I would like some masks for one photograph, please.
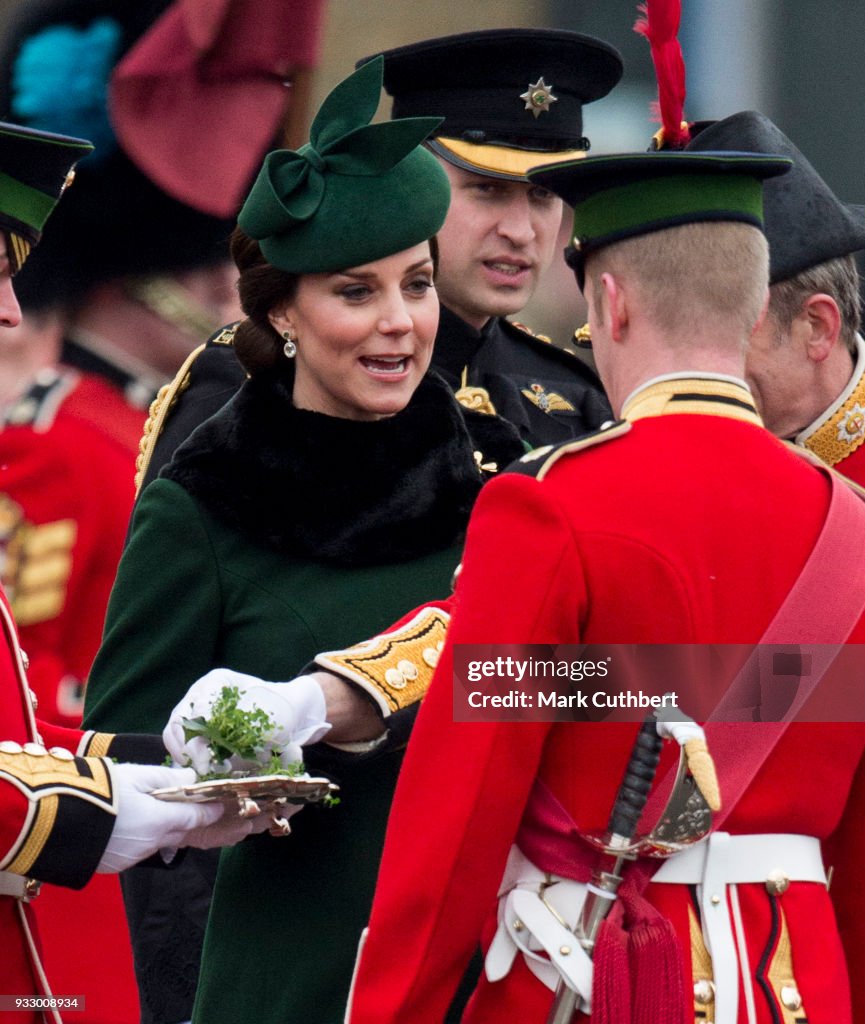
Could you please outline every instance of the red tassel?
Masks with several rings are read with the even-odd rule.
[[[680,1024],[688,1019],[683,978],[683,964],[681,948],[672,925],[640,897],[635,897],[631,910],[637,910],[637,919],[628,933],[628,951],[631,968],[632,1002],[631,1024]]]
[[[637,20],[634,30],[648,38],[657,79],[664,148],[680,149],[686,145],[691,137],[687,125],[683,128],[683,116],[685,96],[685,67],[680,45],[677,38],[681,14],[681,0],[647,0],[637,8],[646,16]]]
[[[615,907],[612,915],[602,922],[593,952],[592,1008],[591,1024],[622,1024],[631,1020],[631,989],[628,952],[628,938],[618,922]]]

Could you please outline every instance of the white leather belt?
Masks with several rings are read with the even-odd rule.
[[[491,983],[500,980],[508,974],[518,953],[522,955],[529,970],[551,991],[555,991],[560,980],[579,993],[586,1013],[590,1010],[592,967],[590,958],[582,948],[571,929],[579,919],[587,889],[586,885],[543,872],[528,860],[517,847],[512,846],[499,894],[498,928],[485,958],[485,971]]]
[[[701,842],[665,860],[652,877],[652,883],[705,884],[706,872],[711,867],[712,878],[726,884],[769,882],[783,886],[783,879],[827,883],[819,840],[814,837],[795,834],[733,835],[721,832],[712,834],[707,842]],[[720,846],[723,846],[723,862],[719,864],[709,863],[717,857]]]
[[[38,895],[41,883],[33,879],[7,871],[0,871],[0,896],[9,896],[28,903]]]
[[[734,928],[742,931],[735,888],[728,899],[727,887],[747,883],[765,883],[769,892],[781,895],[792,881],[826,884],[819,839],[795,834],[774,834],[734,836],[721,832],[665,860],[652,877],[652,884],[696,884],[698,891],[706,947],[712,957],[715,986],[715,1024],[737,1024],[740,961],[746,997],[750,1005],[751,970],[738,952],[745,947],[740,934],[738,943]],[[513,846],[499,893],[498,927],[485,959],[485,971],[491,983],[507,976],[518,953],[522,955],[529,970],[552,991],[561,979],[582,995],[584,1008],[590,1008],[592,967],[589,957],[580,947],[571,929],[579,919],[588,886],[541,871]]]
[[[813,837],[793,834],[736,835],[720,832],[711,834],[707,840],[669,858],[652,877],[652,883],[671,884],[696,884],[705,944],[712,960],[715,989],[715,1024],[734,1024],[737,1020],[740,970],[746,999],[749,1021],[753,1017],[751,970],[747,963],[741,920],[738,910],[738,896],[734,888],[728,895],[727,887],[748,883],[764,883],[771,894],[781,895],[792,881],[826,884],[819,840]]]

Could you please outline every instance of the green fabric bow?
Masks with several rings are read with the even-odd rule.
[[[269,153],[237,220],[247,234],[258,240],[281,234],[296,225],[310,220],[319,210],[326,194],[329,180],[334,176],[367,178],[380,176],[394,167],[418,146],[441,122],[441,118],[421,117],[371,124],[379,103],[383,74],[383,58],[379,58],[364,65],[336,87],[325,100],[312,124],[309,142],[296,151],[279,150]]]

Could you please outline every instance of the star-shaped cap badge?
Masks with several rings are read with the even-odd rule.
[[[557,102],[558,98],[552,92],[553,86],[546,84],[542,75],[535,84],[530,83],[526,92],[520,95],[520,99],[525,100],[525,109],[530,110],[536,119],[543,111],[549,111],[552,103]]]

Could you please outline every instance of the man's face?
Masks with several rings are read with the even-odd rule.
[[[812,367],[808,358],[800,320],[795,318],[789,330],[782,330],[774,317],[768,313],[751,337],[746,360],[746,378],[766,427],[777,436],[784,438],[793,437],[812,421],[816,412],[808,407],[807,400],[813,388]]]
[[[562,201],[547,190],[529,183],[498,179],[467,171],[443,161],[452,189],[451,203],[445,224],[438,234],[439,262],[436,285],[442,303],[474,327],[479,328],[491,317],[516,313],[526,305],[542,273],[551,262],[562,215]]]
[[[0,233],[0,327],[16,327],[21,321],[21,312],[14,289],[12,281],[10,261],[8,255],[7,240],[5,234]]]

